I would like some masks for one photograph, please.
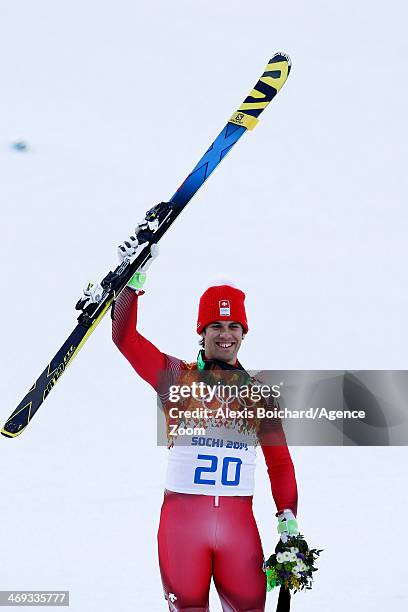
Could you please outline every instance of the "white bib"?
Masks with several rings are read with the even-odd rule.
[[[239,437],[233,430],[222,427],[208,427],[204,436],[178,436],[169,450],[169,456],[165,486],[169,490],[182,493],[197,494],[217,496],[249,496],[254,494],[254,477],[256,454],[253,435],[240,433]]]

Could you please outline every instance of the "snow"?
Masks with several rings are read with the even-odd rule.
[[[400,0],[329,3],[292,0],[281,5],[262,0],[251,6],[241,0],[213,3],[116,0],[26,1],[6,2],[0,23],[2,79],[0,149],[2,220],[2,282],[1,423],[5,420],[75,324],[74,305],[88,280],[98,280],[116,264],[116,248],[152,204],[171,196],[250,89],[272,53],[282,49],[290,54],[294,65],[290,78],[253,133],[247,134],[162,241],[160,258],[152,266],[140,314],[140,329],[164,351],[193,360],[198,347],[194,330],[198,299],[203,286],[217,275],[232,279],[246,291],[250,328],[240,356],[249,369],[406,369],[406,240],[408,225],[406,155],[407,125],[407,6]],[[165,610],[157,561],[156,542],[167,450],[156,447],[155,396],[131,369],[110,341],[110,320],[106,317],[21,438],[0,440],[1,589],[69,589],[74,612]],[[300,489],[299,522],[308,540],[323,550],[314,591],[295,596],[293,609],[311,610],[406,610],[403,516],[407,508],[405,448],[292,448]],[[277,525],[262,457],[257,465],[256,515],[266,553],[274,547]],[[388,541],[392,549],[389,577],[384,577],[379,556],[389,554]],[[267,611],[275,609],[276,593],[268,596]],[[28,150],[18,151],[11,144],[25,142]],[[212,592],[212,611],[221,609]]]

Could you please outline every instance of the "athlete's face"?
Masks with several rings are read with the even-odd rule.
[[[217,321],[208,325],[202,335],[204,339],[204,343],[205,355],[207,359],[218,359],[232,365],[236,363],[238,352],[244,337],[243,328],[238,322]]]

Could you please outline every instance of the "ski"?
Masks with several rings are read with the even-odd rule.
[[[80,300],[75,308],[82,311],[78,318],[77,325],[3,426],[1,434],[10,438],[16,437],[22,433],[62,375],[135,272],[150,259],[150,245],[157,243],[204,183],[245,132],[254,128],[258,122],[258,117],[274,98],[286,81],[291,69],[290,57],[283,53],[276,53],[268,63],[262,75],[252,90],[238,109],[231,117],[209,148],[168,202],[162,202],[146,212],[143,229],[137,236],[139,245],[135,257],[123,261],[114,271],[110,271],[100,283],[101,291],[96,300],[85,305]]]

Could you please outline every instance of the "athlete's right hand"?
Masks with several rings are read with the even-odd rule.
[[[145,264],[145,265],[135,272],[135,273],[129,281],[127,286],[132,289],[138,294],[142,292],[147,276],[146,272],[155,258],[159,255],[159,248],[157,244],[152,244],[150,248],[150,252],[151,256],[149,260]]]
[[[147,224],[145,220],[136,226],[135,230],[134,235],[132,235],[126,240],[118,246],[117,251],[118,256],[120,264],[125,259],[132,259],[142,245],[139,242],[137,237],[140,232],[147,228]],[[143,246],[147,246],[145,242]]]

